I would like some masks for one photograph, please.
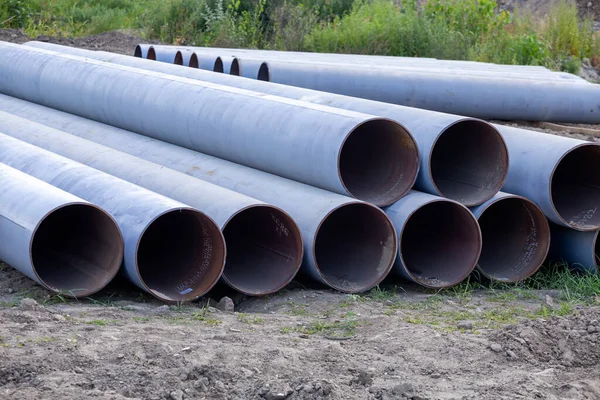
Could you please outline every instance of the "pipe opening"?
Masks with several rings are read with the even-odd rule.
[[[213,70],[214,72],[223,73],[224,73],[224,67],[222,59],[219,57],[218,56],[215,60]]]
[[[564,223],[577,230],[594,230],[600,228],[600,146],[593,144],[585,144],[570,151],[558,162],[551,179],[551,192],[553,205],[557,213]]]
[[[194,52],[193,52],[190,57],[189,63],[188,65],[189,67],[198,69],[199,67],[199,63],[197,54]]]
[[[453,202],[441,200],[426,204],[413,213],[408,219],[400,236],[400,256],[407,271],[414,281],[423,286],[437,289],[452,286],[459,283],[471,273],[476,265],[480,254],[482,243],[481,234],[477,221],[470,211],[462,206]]]
[[[270,72],[267,62],[262,62],[259,68],[257,79],[261,81],[270,81]]]
[[[225,247],[219,228],[207,217],[198,211],[182,209],[165,213],[152,222],[143,234],[138,244],[137,261],[137,267],[140,278],[151,294],[165,301],[187,301],[192,300],[203,295],[211,289],[220,277],[223,269],[225,257]]]
[[[237,59],[238,58],[233,58],[229,69],[229,74],[231,75],[240,76],[240,65]]]
[[[140,45],[137,45],[135,48],[134,53],[134,57],[142,58],[142,49]]]
[[[150,48],[149,46],[148,52],[146,57],[147,59],[156,61],[156,53],[155,49],[151,46]]]
[[[120,267],[123,257],[123,241],[118,227],[111,217],[97,207],[87,204],[71,204],[55,210],[45,217],[35,230],[31,243],[31,258],[34,271],[42,283],[51,290],[75,297],[87,296],[97,292],[103,288],[114,278]]]
[[[536,205],[526,199],[513,197],[498,200],[486,208],[479,218],[483,244],[478,266],[481,273],[488,278],[505,282],[516,282],[524,279],[532,275],[540,268],[546,257],[550,243],[550,229],[546,217]]]
[[[177,51],[175,55],[174,62],[172,62],[176,65],[178,65],[183,66],[184,62],[183,61],[183,55],[181,51]]]
[[[342,183],[350,195],[378,206],[386,206],[391,205],[407,193],[415,182],[419,165],[419,155],[417,145],[409,132],[400,125],[392,121],[384,119],[375,119],[366,122],[354,129],[346,139],[342,147],[339,158],[339,172]]]
[[[227,248],[228,254],[223,276],[224,280],[235,289],[245,294],[252,295],[263,295],[276,292],[284,287],[294,278],[300,267],[303,251],[301,233],[292,218],[282,211],[276,208],[268,206],[258,206],[243,210],[232,218],[226,225],[223,231]]]
[[[483,203],[491,198],[501,189],[507,176],[509,160],[506,146],[501,136],[495,128],[485,122],[476,120],[462,120],[447,128],[438,138],[431,152],[430,163],[431,178],[440,195],[457,201],[467,206],[475,206]]]
[[[394,262],[397,248],[396,234],[392,224],[383,211],[373,206],[363,203],[352,203],[341,206],[329,214],[319,227],[315,236],[314,251],[315,263],[323,279],[333,288],[342,292],[351,293],[363,292],[369,290],[381,282],[388,274]]]

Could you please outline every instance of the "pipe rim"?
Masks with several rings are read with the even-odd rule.
[[[334,289],[343,293],[361,293],[369,290],[381,283],[389,274],[393,267],[398,249],[398,236],[391,220],[380,208],[365,202],[355,201],[357,202],[348,202],[337,206],[332,209],[322,218],[317,227],[313,236],[312,253],[313,264],[319,276],[325,284]],[[360,206],[364,207],[368,210],[374,212],[384,221],[386,226],[389,231],[390,235],[388,239],[388,244],[392,247],[391,252],[391,256],[387,262],[384,262],[385,266],[372,280],[360,287],[352,288],[341,286],[332,281],[326,276],[317,259],[317,242],[318,236],[327,220],[336,212],[345,208],[354,206]]]
[[[480,119],[474,118],[461,118],[449,124],[440,131],[433,143],[429,152],[428,173],[429,178],[432,185],[437,194],[442,197],[454,200],[468,207],[473,207],[484,203],[494,197],[503,187],[508,175],[509,163],[509,155],[507,146],[499,130],[489,123]],[[492,189],[488,190],[488,194],[480,197],[475,200],[468,202],[464,202],[459,199],[446,196],[440,188],[433,174],[433,167],[434,153],[436,147],[443,135],[453,128],[460,124],[466,124],[469,123],[475,123],[481,127],[487,129],[494,133],[495,139],[502,144],[502,159],[499,164],[503,167],[502,173],[496,177],[496,181]]]
[[[146,54],[146,59],[156,61],[156,52],[153,46],[150,46],[148,49],[147,56]]]
[[[499,279],[487,273],[480,265],[478,259],[477,267],[476,267],[479,273],[488,279],[493,280],[510,283],[514,283],[525,280],[535,274],[542,266],[547,256],[550,249],[551,240],[550,225],[543,211],[534,202],[527,198],[519,195],[509,194],[489,202],[482,206],[481,212],[476,217],[478,221],[490,208],[500,202],[507,200],[518,200],[526,205],[529,212],[534,211],[541,223],[540,230],[545,231],[541,233],[541,235],[547,237],[546,244],[540,249],[536,253],[543,254],[537,266],[526,268],[523,269],[528,271],[528,273],[520,275],[517,279],[508,280],[504,279]],[[483,238],[483,230],[482,232],[482,240]]]
[[[445,198],[439,198],[435,199],[432,199],[422,204],[416,209],[412,211],[406,219],[406,222],[398,234],[398,243],[402,243],[402,240],[408,223],[415,213],[421,210],[425,207],[437,203],[445,203],[460,207],[461,210],[472,217],[472,221],[477,233],[477,244],[478,249],[477,253],[473,259],[472,265],[468,266],[458,278],[446,285],[431,285],[415,276],[409,269],[407,266],[406,261],[402,253],[402,246],[399,244],[397,253],[401,263],[403,271],[408,275],[413,282],[425,287],[428,288],[437,290],[453,286],[460,283],[470,275],[475,269],[481,254],[482,246],[482,234],[477,220],[468,208],[462,204],[454,200]]]
[[[302,235],[300,229],[292,217],[285,211],[277,207],[267,204],[256,204],[245,207],[234,214],[223,224],[222,230],[228,250],[228,256],[229,260],[225,262],[225,267],[222,276],[222,278],[229,286],[242,293],[251,296],[261,296],[275,293],[287,286],[296,276],[300,269],[303,260],[304,250]],[[259,291],[246,289],[241,285],[237,284],[228,277],[227,270],[228,263],[231,258],[231,251],[232,247],[227,244],[227,238],[225,231],[229,223],[233,221],[236,217],[242,216],[246,211],[262,210],[270,212],[274,222],[279,229],[281,226],[273,219],[278,217],[286,218],[286,221],[280,221],[289,232],[295,242],[296,261],[289,273],[285,276],[269,289]],[[257,269],[256,273],[262,272]],[[276,217],[274,212],[278,214]]]
[[[222,73],[224,73],[224,67],[223,62],[221,57],[217,56],[214,62],[213,68],[213,72]]]
[[[134,51],[134,57],[141,58],[142,58],[142,52],[143,54],[142,48],[140,44],[137,44]]]
[[[29,258],[32,270],[38,281],[43,287],[53,292],[62,294],[68,297],[79,298],[92,295],[103,289],[113,280],[120,270],[124,255],[124,241],[122,233],[115,219],[110,214],[100,207],[94,204],[85,202],[69,202],[58,206],[46,213],[40,220],[33,230],[29,245]],[[106,276],[104,281],[96,287],[76,293],[71,290],[64,291],[56,288],[48,283],[42,278],[34,260],[34,242],[37,234],[44,223],[52,215],[58,212],[73,207],[79,207],[86,208],[98,212],[98,215],[107,220],[114,231],[118,245],[118,249],[114,257],[115,263],[109,266],[109,272]]]
[[[338,178],[342,186],[348,195],[362,201],[372,203],[380,207],[388,206],[394,203],[407,194],[412,188],[417,180],[420,163],[420,156],[418,146],[410,131],[401,124],[391,119],[375,117],[361,122],[352,128],[343,139],[337,157]],[[359,148],[360,163],[347,163],[345,158],[353,156],[352,148]],[[367,137],[369,146],[380,146],[375,148],[367,148],[364,143],[352,144],[353,141],[360,140],[360,136]],[[373,137],[375,133],[387,136],[385,144],[380,140],[374,140]],[[373,171],[375,166],[378,170],[373,177],[364,175]],[[380,179],[384,170],[389,173],[388,179]],[[355,165],[354,171],[349,172],[345,165]],[[365,180],[370,180],[368,189],[363,189],[358,186],[366,187]],[[357,181],[354,181],[357,167],[360,171]],[[365,160],[371,162],[366,169]],[[394,164],[396,171],[389,172]],[[369,160],[369,155],[373,156]],[[371,182],[376,182],[374,186]]]
[[[197,55],[196,52],[192,52],[189,62],[187,66],[191,68],[199,69],[199,60]]]
[[[229,75],[237,76],[241,76],[242,69],[241,65],[236,57],[233,57],[231,63],[229,70]]]
[[[217,283],[221,277],[224,269],[226,257],[226,247],[223,235],[217,224],[207,215],[191,207],[179,207],[167,210],[154,217],[144,228],[138,237],[135,249],[135,270],[139,280],[146,291],[155,297],[165,302],[177,303],[182,302],[192,301],[208,293]],[[215,241],[211,245],[211,250],[215,250],[217,254],[213,265],[206,268],[216,267],[217,271],[214,271],[208,279],[208,283],[200,291],[192,290],[192,296],[187,296],[188,293],[182,294],[180,298],[171,298],[152,288],[147,284],[140,270],[140,248],[145,235],[154,224],[163,217],[172,214],[184,212],[192,214],[202,222],[201,227],[203,234],[206,226],[210,228],[208,235]],[[198,281],[202,283],[204,279],[202,277]]]
[[[178,50],[175,55],[173,63],[174,65],[178,65],[183,66],[183,55],[182,51]]]
[[[262,62],[259,68],[258,73],[256,79],[260,81],[264,81],[269,82],[271,81],[271,73],[270,68],[267,62]]]

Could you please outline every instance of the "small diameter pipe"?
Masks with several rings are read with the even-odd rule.
[[[481,232],[476,219],[466,207],[457,202],[412,190],[408,195],[389,207],[385,208],[385,212],[392,221],[398,233],[399,242],[398,255],[393,271],[403,278],[429,288],[437,289],[449,287],[460,283],[474,270],[482,248]]]
[[[116,223],[111,216],[96,206],[4,164],[0,164],[0,184],[3,188],[0,192],[0,258],[47,289],[71,297],[85,297],[97,292],[106,286],[118,272],[123,259],[123,239]]]
[[[538,271],[547,256],[550,244],[550,227],[544,214],[534,203],[523,197],[505,193],[499,193],[485,203],[471,210],[478,220],[482,233],[483,244],[482,251],[477,267],[479,272],[488,279],[506,282],[517,282],[529,277]]]
[[[225,58],[221,58],[223,66],[223,73],[235,76],[240,76],[240,65],[237,58],[233,57],[223,57]]]
[[[240,194],[110,148],[5,112],[0,110],[0,131],[18,139],[50,151],[189,205],[205,213],[215,221],[223,231],[228,254],[223,275],[224,281],[233,288],[247,295],[264,295],[278,291],[289,283],[299,270],[302,259],[302,239],[299,229],[291,217],[281,209]]]
[[[147,59],[150,48],[152,48],[152,45],[148,44],[141,44],[137,45],[134,51],[134,57],[139,58]]]
[[[550,223],[552,238],[550,249],[548,256],[548,261],[553,262],[567,262],[571,268],[584,273],[594,274],[598,274],[600,263],[600,242],[598,239],[599,231],[577,231],[566,227]]]
[[[171,64],[176,64],[176,57],[179,50],[174,48],[167,50],[156,51],[153,45],[148,49],[146,58],[152,60],[166,63]]]
[[[225,259],[225,243],[218,226],[206,215],[185,205],[84,165],[0,133],[0,162],[10,166],[101,207],[113,216],[122,232],[124,241],[124,272],[128,279],[142,289],[164,301],[177,302],[193,300],[207,293],[221,277]]]
[[[189,67],[199,69],[221,73],[224,71],[222,59],[220,57],[208,56],[200,56],[195,52],[191,55],[189,63]]]
[[[580,231],[591,231],[600,229],[600,145],[594,143],[527,130],[497,125],[508,147],[511,159],[509,171],[503,191],[523,196],[535,202],[552,222]]]
[[[243,60],[238,58],[237,60],[239,72],[239,76],[252,79],[258,79],[264,81],[268,81],[270,76],[268,67],[267,63],[259,60]]]

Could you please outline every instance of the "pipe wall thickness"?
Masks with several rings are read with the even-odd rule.
[[[478,220],[482,233],[483,244],[482,251],[477,267],[478,271],[486,278],[504,282],[517,282],[531,276],[538,271],[547,256],[550,244],[550,228],[547,220],[542,210],[529,200],[523,197],[501,192],[485,203],[471,210]]]
[[[282,210],[268,204],[161,166],[95,143],[5,112],[0,110],[0,131],[15,138],[50,151],[179,201],[205,213],[215,221],[223,232],[228,254],[223,275],[224,281],[233,288],[248,295],[264,295],[278,291],[289,283],[299,270],[302,259],[302,244],[301,233],[292,218]]]
[[[0,60],[0,67],[5,72],[0,80],[0,92],[137,132],[166,141],[342,194],[346,194],[379,205],[391,204],[411,188],[416,178],[418,167],[418,149],[409,132],[400,125],[388,119],[263,94],[230,87],[97,61],[25,46],[0,44],[3,56]]]
[[[584,273],[597,274],[599,266],[600,246],[598,239],[599,231],[589,231],[585,232],[573,230],[563,226],[551,224],[552,241],[548,257],[548,261],[553,262],[567,262],[571,268]]]
[[[353,293],[366,291],[377,285],[388,275],[396,256],[397,238],[392,224],[383,211],[369,204],[203,154],[110,126],[21,100],[0,96],[0,107],[15,114],[112,148],[275,205],[288,212],[300,227],[304,243],[304,261],[302,267],[303,272],[317,281],[344,292]]]
[[[210,218],[188,206],[55,154],[0,133],[0,162],[12,167],[101,207],[112,215],[120,227],[124,242],[124,272],[128,279],[142,289],[164,301],[186,301],[195,299],[205,294],[218,280],[222,273],[225,257],[225,246],[223,237],[218,227]]]
[[[111,216],[96,206],[4,164],[0,164],[0,184],[3,188],[0,192],[0,258],[47,289],[71,297],[85,297],[97,292],[106,286],[114,277],[119,270],[123,257],[123,241],[119,228]]]
[[[508,169],[508,154],[501,135],[492,125],[480,120],[344,96],[248,79],[239,79],[231,76],[192,69],[184,69],[169,65],[111,53],[91,51],[38,42],[29,42],[27,45],[110,62],[142,69],[151,70],[214,83],[256,91],[278,96],[375,115],[379,115],[399,122],[408,128],[414,134],[421,156],[419,173],[414,189],[449,198],[470,206],[478,205],[493,197],[503,185]]]

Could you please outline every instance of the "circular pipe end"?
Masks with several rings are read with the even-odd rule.
[[[402,125],[390,120],[377,118],[364,122],[354,129],[346,138],[339,153],[338,164],[340,178],[348,194],[358,199],[380,206],[389,206],[405,195],[415,183],[419,166],[419,152],[416,142],[410,134]]]
[[[504,282],[517,282],[533,275],[542,265],[548,253],[550,244],[550,229],[547,219],[541,210],[532,202],[522,197],[516,196],[499,199],[487,206],[478,219],[482,234],[483,246],[477,268],[487,278]]]
[[[301,234],[296,224],[288,214],[277,208],[265,205],[260,205],[244,209],[238,213],[228,221],[223,230],[228,254],[223,275],[224,281],[233,288],[245,294],[254,296],[270,294],[276,292],[284,287],[296,276],[302,262],[303,246]]]
[[[574,148],[567,152],[557,164],[551,176],[551,201],[557,215],[563,223],[573,229],[587,231],[600,229],[600,144],[586,143]]]
[[[257,77],[257,79],[261,81],[265,81],[269,82],[271,80],[270,77],[270,70],[268,65],[265,61],[260,65]]]
[[[439,195],[459,202],[469,207],[479,205],[492,198],[503,186],[508,172],[509,162],[508,151],[501,135],[492,125],[480,120],[470,119],[465,119],[457,122],[443,130],[432,147],[429,161],[430,167],[431,179]]]
[[[183,55],[181,51],[177,51],[175,55],[174,62],[172,62],[176,65],[184,66],[183,65]]]
[[[135,48],[134,53],[134,57],[142,58],[142,49],[140,45],[137,45]]]
[[[342,292],[351,293],[357,293],[369,290],[376,286],[387,276],[393,265],[397,249],[397,238],[392,223],[382,210],[367,203],[350,203],[341,206],[330,212],[320,225],[315,235],[313,255],[317,269],[322,279],[331,287]]]
[[[213,70],[213,72],[224,73],[224,66],[221,58],[219,57],[218,56],[215,60]]]
[[[190,57],[190,58],[188,66],[189,67],[198,69],[199,67],[199,62],[197,54],[194,52],[193,52]]]
[[[72,297],[84,297],[100,291],[112,280],[119,270],[123,257],[123,240],[117,224],[108,214],[96,206],[85,203],[76,203],[63,206],[47,214],[35,229],[31,242],[31,263],[40,283],[50,290]]]
[[[136,257],[137,269],[140,279],[150,294],[162,300],[172,302],[180,302],[193,300],[207,293],[217,282],[223,271],[225,259],[225,245],[223,237],[218,227],[209,217],[198,211],[191,209],[177,209],[165,213],[155,219],[146,229],[139,240]]]
[[[457,202],[440,199],[426,204],[415,211],[409,216],[400,234],[399,260],[408,277],[416,283],[429,288],[438,289],[449,287],[458,284],[468,276],[475,268],[482,248],[482,236],[476,219],[468,209]]]
[[[240,64],[237,58],[234,57],[231,62],[229,73],[230,75],[239,76],[241,75],[241,71]]]
[[[151,45],[148,50],[148,52],[146,58],[147,59],[156,61],[156,52],[155,50]]]

